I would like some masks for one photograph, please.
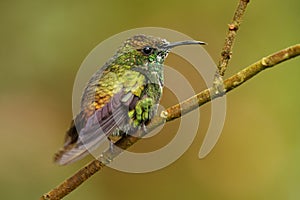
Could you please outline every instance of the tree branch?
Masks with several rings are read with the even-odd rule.
[[[226,93],[236,88],[257,74],[265,69],[272,67],[280,63],[300,55],[300,44],[298,44],[282,50],[271,55],[267,56],[245,68],[239,72],[227,79],[223,82],[225,91]],[[162,116],[157,116],[153,118],[153,119],[147,128],[150,131],[159,126],[167,121],[171,121],[178,118],[183,115],[201,106],[210,101],[223,95],[222,93],[213,93],[215,88],[209,88],[192,97],[179,104],[170,107],[163,112]],[[81,184],[98,171],[102,169],[105,165],[104,163],[96,159],[88,164],[62,183],[57,187],[42,196],[39,200],[56,200],[62,198],[75,189]],[[123,149],[127,149],[141,138],[128,135],[128,136],[123,138],[116,143],[117,146]],[[106,154],[111,152],[105,152]]]
[[[250,1],[251,0],[239,0],[239,2],[234,14],[232,22],[228,25],[228,32],[226,36],[225,41],[223,48],[221,52],[221,56],[214,76],[213,85],[214,92],[219,93],[224,93],[223,81],[223,77],[227,68],[232,55],[232,50],[235,38],[240,25],[242,20],[242,16],[243,16],[246,10],[247,6]]]
[[[234,15],[233,18],[233,20],[228,26],[229,29],[227,35],[225,39],[225,43],[221,52],[221,57],[218,66],[218,70],[216,74],[216,79],[219,76],[223,77],[227,68],[229,60],[231,59],[233,44],[238,30],[241,23],[242,16],[244,15],[246,8],[250,0],[240,0]]]

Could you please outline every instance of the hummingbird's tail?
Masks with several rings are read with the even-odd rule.
[[[64,145],[54,156],[54,162],[60,165],[64,165],[69,164],[75,161],[78,160],[87,154],[86,150],[82,150],[79,152],[74,152],[74,150],[77,144],[79,136],[78,131],[81,131],[76,129],[80,128],[81,129],[82,124],[79,124],[79,122],[82,122],[83,116],[82,112],[81,114],[77,115],[75,119],[76,122],[74,122],[74,120],[72,120],[71,125],[69,129],[66,133],[65,141]],[[77,159],[77,157],[81,157],[79,158]],[[76,123],[76,127],[75,125]]]
[[[125,111],[123,107],[118,104],[117,108],[114,110],[113,115],[111,110],[114,109],[114,101],[112,101],[105,105],[102,109],[96,110],[94,114],[88,119],[86,123],[84,121],[81,113],[75,118],[75,122],[72,122],[71,126],[66,135],[64,147],[55,154],[54,159],[55,163],[60,165],[64,165],[69,164],[81,159],[99,147],[103,142],[107,141],[106,138],[118,127],[122,127],[126,120],[127,115],[124,115]]]
[[[86,149],[80,149],[76,148],[76,144],[72,144],[74,145],[71,145],[64,147],[57,152],[54,157],[54,162],[60,165],[65,165],[70,164],[81,159],[86,156],[90,152]]]
[[[81,143],[78,143],[78,133],[76,131],[77,136],[77,138],[76,140],[72,140],[72,137],[69,136],[70,131],[74,131],[75,128],[75,132],[76,130],[75,126],[70,126],[72,127],[68,130],[65,144],[54,156],[54,162],[60,165],[65,165],[70,164],[81,159],[86,156],[89,152],[85,147],[84,145],[78,145]]]
[[[67,146],[66,146],[60,149],[59,150],[56,154],[55,152],[54,158],[54,162],[60,165],[65,165],[70,163],[72,162],[66,162],[65,158],[64,160],[63,158],[67,152],[68,152],[72,149],[74,148],[75,144]]]
[[[74,121],[75,120],[72,120],[71,125],[66,135],[65,142],[64,146],[54,155],[54,162],[60,165],[63,165],[71,163],[69,162],[65,159],[64,158],[66,154],[72,150],[75,146],[78,139],[78,133],[75,126]]]

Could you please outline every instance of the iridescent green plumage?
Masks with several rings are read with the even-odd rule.
[[[201,44],[200,42],[194,41],[187,41],[179,43],[170,43],[163,39],[156,37],[141,35],[137,35],[127,39],[124,43],[118,50],[114,57],[110,60],[92,76],[85,89],[82,97],[81,106],[81,111],[72,122],[70,129],[67,131],[64,148],[56,154],[55,161],[60,164],[67,164],[77,160],[88,154],[88,150],[93,150],[107,137],[118,136],[118,138],[125,134],[130,134],[135,132],[148,123],[156,112],[157,105],[161,97],[164,82],[163,77],[163,63],[169,52],[172,47],[187,44]]]

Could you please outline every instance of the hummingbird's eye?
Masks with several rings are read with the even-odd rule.
[[[145,47],[141,50],[144,55],[149,55],[153,52],[153,48],[148,46]]]

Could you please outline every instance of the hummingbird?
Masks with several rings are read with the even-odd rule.
[[[202,46],[205,42],[189,40],[170,43],[165,39],[147,35],[139,34],[128,38],[118,49],[113,57],[94,73],[88,82],[83,92],[81,100],[81,110],[71,122],[70,128],[66,132],[65,140],[63,148],[55,155],[54,161],[60,165],[64,165],[72,163],[84,157],[89,154],[89,150],[97,148],[103,140],[108,138],[113,144],[126,134],[133,134],[141,128],[145,128],[157,111],[157,107],[162,95],[164,84],[164,62],[172,48],[183,45],[192,45],[197,44]]]

